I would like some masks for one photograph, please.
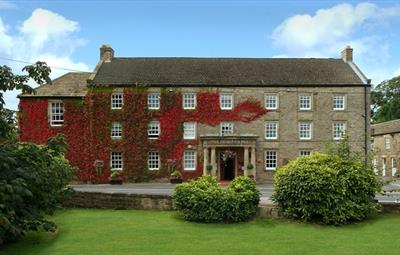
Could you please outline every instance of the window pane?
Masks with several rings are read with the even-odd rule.
[[[122,153],[120,152],[112,152],[111,155],[111,169],[116,170],[122,170],[123,168],[123,162]]]
[[[196,137],[196,126],[194,122],[185,122],[184,125],[184,139],[195,139]]]
[[[226,122],[222,122],[221,125],[221,135],[228,135],[233,134],[233,123]]]
[[[160,97],[158,93],[149,93],[148,96],[148,109],[159,109],[160,107]]]
[[[265,138],[268,139],[277,139],[278,134],[277,136],[278,130],[277,132],[278,126],[277,122],[266,122],[265,127]]]
[[[184,170],[195,170],[196,166],[196,154],[194,150],[185,150],[184,153]]]
[[[220,97],[220,105],[221,109],[232,109],[233,105],[233,98],[232,94],[221,94]]]
[[[308,149],[304,149],[300,150],[300,151],[299,155],[302,156],[310,156],[312,151]]]
[[[111,137],[114,138],[121,138],[122,136],[122,127],[121,123],[113,122],[111,126]]]
[[[121,93],[113,93],[111,96],[111,108],[114,109],[121,109],[123,105],[123,94]]]
[[[183,108],[186,109],[195,109],[196,105],[196,94],[192,93],[187,93],[183,94]]]
[[[50,125],[53,126],[59,126],[63,125],[64,119],[64,110],[63,103],[61,102],[52,102],[50,105],[51,108],[50,113]]]
[[[151,170],[159,170],[160,164],[159,152],[157,151],[150,151],[148,154],[148,169]]]
[[[302,95],[300,96],[299,97],[299,102],[300,110],[311,110],[311,96],[307,95]]]
[[[299,125],[299,139],[311,139],[312,135],[312,123],[308,122],[300,122]]]
[[[265,105],[266,109],[272,109],[274,110],[278,108],[277,95],[266,95],[265,98]]]
[[[334,122],[333,125],[333,138],[334,140],[338,140],[342,139],[345,134],[346,130],[346,127],[344,122]]]
[[[148,137],[151,138],[158,138],[160,134],[160,125],[158,121],[151,121],[148,125]]]
[[[334,96],[333,99],[333,109],[336,110],[344,110],[345,108],[345,96],[341,95],[337,95],[339,96]]]
[[[277,151],[270,150],[266,150],[268,151],[265,151],[265,169],[268,170],[275,170],[277,166]]]

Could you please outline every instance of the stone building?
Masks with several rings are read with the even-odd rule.
[[[400,119],[396,119],[398,120],[394,120],[372,125],[372,143],[374,151],[373,166],[376,173],[381,176],[392,177],[397,177],[399,174],[397,165],[400,159]]]
[[[95,177],[93,162],[104,162],[101,174],[104,178],[112,170],[122,170],[128,181],[143,181],[167,177],[171,168],[180,170],[185,180],[210,173],[220,179],[231,179],[239,175],[253,175],[259,183],[271,181],[276,169],[299,156],[305,156],[314,151],[323,150],[324,144],[341,139],[343,132],[348,133],[353,150],[368,152],[370,137],[369,130],[370,82],[353,62],[353,51],[349,46],[343,50],[340,58],[187,58],[123,58],[114,56],[114,49],[104,44],[100,50],[100,60],[93,73],[69,73],[55,80],[53,84],[39,87],[35,95],[20,95],[20,116],[21,140],[42,143],[50,136],[60,132],[64,133],[70,145],[67,156],[73,165],[80,167],[79,179],[90,180]]]

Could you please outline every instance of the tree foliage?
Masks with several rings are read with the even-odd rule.
[[[378,123],[392,120],[400,118],[400,75],[389,80],[384,81],[377,86],[371,94],[372,106],[373,106],[372,111],[372,118],[375,123]]]

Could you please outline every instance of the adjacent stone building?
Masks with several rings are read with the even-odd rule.
[[[336,59],[312,58],[271,58],[123,58],[114,56],[114,50],[105,44],[100,50],[100,60],[93,73],[69,73],[55,80],[53,84],[39,87],[35,95],[20,95],[20,116],[21,140],[44,143],[48,137],[60,132],[64,133],[70,145],[67,157],[79,168],[78,178],[85,181],[97,179],[104,180],[111,170],[123,171],[125,178],[129,181],[144,181],[168,177],[170,169],[178,169],[186,180],[208,174],[229,180],[239,175],[253,175],[259,183],[271,181],[276,169],[295,157],[308,155],[314,151],[323,150],[325,144],[340,139],[345,131],[350,137],[350,142],[354,150],[368,152],[370,137],[369,130],[370,82],[353,62],[353,50],[349,47],[343,50],[341,58]],[[95,162],[102,167],[95,169]]]
[[[399,176],[398,167],[398,163],[400,159],[400,119],[390,121],[372,125],[372,143],[374,151],[373,166],[376,174],[382,176],[391,177],[395,177]]]

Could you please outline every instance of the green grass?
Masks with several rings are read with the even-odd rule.
[[[400,254],[400,215],[392,214],[383,215],[363,223],[342,227],[327,227],[281,220],[265,219],[258,219],[247,223],[235,224],[201,224],[184,222],[175,212],[163,212],[120,210],[69,209],[57,213],[53,218],[60,228],[57,233],[31,233],[17,242],[0,249],[0,254],[14,255],[18,254],[25,255],[37,254],[44,255],[74,255],[143,254],[240,254],[322,254],[326,255],[333,254],[345,255],[350,254]]]

